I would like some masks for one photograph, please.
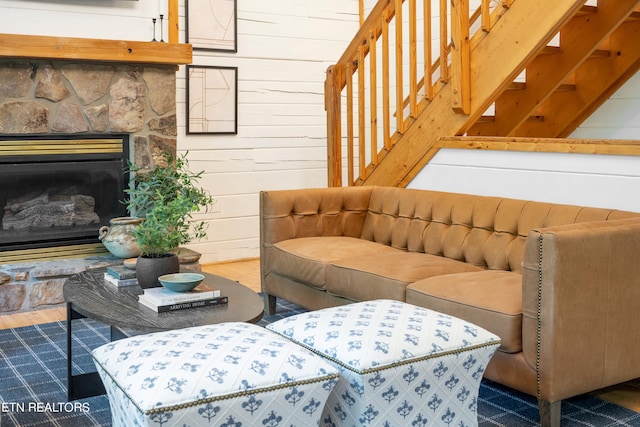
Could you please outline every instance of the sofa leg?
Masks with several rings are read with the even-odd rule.
[[[272,315],[276,313],[276,297],[272,295],[268,294],[265,294],[264,299],[265,297],[265,306],[266,312],[268,315]]]
[[[540,423],[541,427],[560,427],[561,423],[561,401],[551,402],[539,399],[538,402],[540,418]]]

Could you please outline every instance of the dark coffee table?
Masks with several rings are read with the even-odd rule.
[[[201,273],[206,277],[199,287],[221,290],[221,295],[229,298],[229,304],[180,310],[164,313],[158,313],[138,303],[138,296],[144,292],[138,285],[119,288],[104,281],[105,268],[89,270],[70,276],[64,284],[63,293],[67,306],[67,358],[68,400],[72,400],[104,394],[105,391],[97,372],[78,375],[72,375],[72,320],[88,317],[109,325],[111,329],[111,339],[116,340],[132,334],[162,331],[226,322],[247,322],[256,323],[264,316],[264,300],[256,293],[238,282],[207,273]]]

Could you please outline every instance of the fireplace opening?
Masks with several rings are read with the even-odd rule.
[[[4,251],[43,248],[99,242],[98,231],[102,225],[108,225],[111,218],[125,215],[126,210],[121,201],[125,198],[125,186],[129,179],[127,172],[127,161],[129,157],[128,135],[91,136],[0,137],[0,203],[2,207],[0,226],[0,251]]]

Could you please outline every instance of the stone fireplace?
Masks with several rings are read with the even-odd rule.
[[[142,64],[99,61],[0,58],[0,150],[7,151],[7,141],[11,141],[9,155],[0,151],[0,185],[14,185],[0,194],[4,212],[12,212],[3,216],[3,232],[0,236],[0,313],[27,311],[63,303],[61,290],[66,276],[86,269],[120,262],[108,254],[100,244],[87,241],[92,229],[96,238],[101,225],[107,225],[111,213],[97,212],[94,190],[101,180],[115,173],[112,164],[100,173],[92,173],[108,155],[98,155],[105,140],[120,140],[120,153],[115,156],[120,164],[128,158],[143,169],[153,168],[159,155],[165,151],[176,154],[176,64]],[[42,254],[32,243],[43,239],[26,236],[25,225],[30,219],[45,224],[56,221],[60,231],[52,239],[61,239],[59,246],[47,244],[50,248]],[[39,153],[37,159],[26,159],[44,141],[57,141],[82,140],[88,148],[84,153],[69,147],[64,155],[56,158],[61,164],[51,167],[51,154]],[[99,200],[101,204],[111,204],[114,216],[125,213],[112,204],[122,193],[122,187],[114,183],[105,193],[114,192],[110,201]],[[82,213],[82,227],[73,228],[68,217],[62,213],[66,208]],[[47,206],[24,211],[39,197],[47,197],[52,203]],[[74,240],[72,233],[84,227],[83,236]],[[60,188],[48,181],[64,181],[66,188]],[[97,163],[77,166],[77,160]],[[44,226],[41,231],[46,234],[51,230]],[[31,186],[35,191],[26,191]]]

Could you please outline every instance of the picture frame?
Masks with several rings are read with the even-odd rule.
[[[237,103],[238,67],[204,66],[186,65],[187,76],[186,81],[186,134],[237,134],[237,120],[238,110]]]
[[[216,51],[237,52],[237,0],[185,0],[185,33],[186,43],[190,43],[194,50],[203,50]]]

